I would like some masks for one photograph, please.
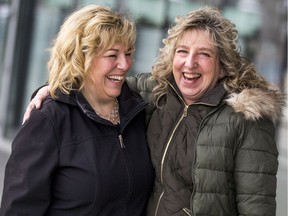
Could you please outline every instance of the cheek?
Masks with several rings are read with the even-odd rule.
[[[180,67],[181,68],[178,64],[173,64],[172,67],[172,71],[174,78],[176,81],[176,83],[178,79],[179,80],[182,74],[181,71]]]
[[[220,70],[217,64],[216,64],[212,62],[203,62],[202,67],[203,68],[205,68],[206,73],[207,77],[209,77],[211,79],[218,79],[218,78],[220,75]]]
[[[128,58],[127,61],[127,62],[129,69],[130,69],[133,63],[133,59],[132,58]]]
[[[206,77],[207,78],[206,80],[208,85],[211,85],[211,88],[214,87],[219,79],[219,72],[215,71],[215,69],[211,71]]]
[[[175,57],[173,60],[172,68],[174,73],[174,71],[177,72],[181,71],[181,67],[183,63],[180,61],[181,60]]]

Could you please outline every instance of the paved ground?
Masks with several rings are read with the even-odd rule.
[[[3,183],[4,173],[5,167],[9,154],[7,152],[1,151],[0,152],[0,202],[1,200],[3,187]]]
[[[279,129],[278,144],[279,157],[278,158],[279,164],[277,176],[277,192],[276,190],[277,195],[276,199],[277,205],[277,209],[276,216],[287,216],[287,196],[288,192],[287,185],[288,172],[287,167],[288,169],[288,163],[287,158],[288,150],[287,145],[288,147],[288,141],[287,137],[288,127],[287,128],[288,122],[287,123],[288,112],[286,108],[285,112],[286,116],[286,120],[285,121],[281,123],[281,125]]]

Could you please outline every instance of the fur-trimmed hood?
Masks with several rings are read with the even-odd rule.
[[[231,93],[226,101],[236,112],[242,112],[246,119],[255,120],[263,117],[267,117],[275,123],[281,118],[283,109],[285,105],[285,96],[281,93],[279,89],[274,87],[269,90],[265,91],[261,89],[253,88],[255,89],[246,89],[239,93]]]
[[[267,117],[275,123],[281,118],[283,109],[286,103],[285,100],[287,96],[280,92],[279,88],[271,85],[268,90],[266,90],[255,88],[246,89],[239,93],[230,93],[226,101],[236,112],[242,112],[246,118],[252,120],[256,120],[263,117]],[[127,82],[131,89],[139,93],[143,97],[145,101],[149,102],[149,105],[147,109],[147,115],[150,116],[155,109],[155,106],[152,95],[152,90],[158,82],[150,78],[151,74],[149,73],[143,73],[133,77],[127,77]]]

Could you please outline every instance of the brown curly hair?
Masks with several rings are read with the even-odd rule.
[[[175,53],[175,49],[177,42],[186,31],[193,29],[203,30],[208,32],[217,49],[217,54],[219,58],[221,69],[225,76],[221,81],[223,81],[225,89],[229,92],[239,92],[247,88],[260,88],[269,89],[269,84],[262,76],[257,73],[253,64],[246,58],[240,55],[240,48],[238,42],[238,32],[232,22],[224,17],[218,9],[207,6],[188,13],[187,15],[178,17],[175,20],[175,25],[169,29],[167,38],[163,40],[164,47],[160,49],[160,52],[152,71],[152,77],[158,81],[158,85],[153,90],[157,106],[160,107],[161,102],[161,98],[167,94],[167,88],[168,86],[167,79],[172,73],[172,66]]]

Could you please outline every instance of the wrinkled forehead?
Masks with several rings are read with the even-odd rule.
[[[177,46],[185,44],[185,45],[190,46],[197,44],[202,46],[212,48],[210,49],[216,50],[216,45],[214,40],[212,36],[208,30],[193,28],[192,29],[188,29],[181,34],[178,39],[176,45]]]

